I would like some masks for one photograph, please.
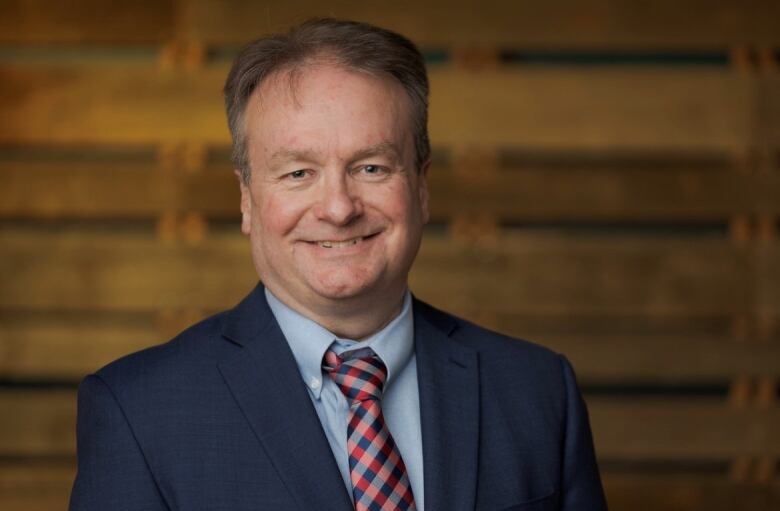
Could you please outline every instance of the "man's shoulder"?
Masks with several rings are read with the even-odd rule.
[[[561,355],[547,347],[530,340],[501,333],[479,325],[469,320],[444,311],[424,302],[417,300],[415,306],[420,314],[450,333],[450,339],[478,352],[482,361],[494,360],[499,362],[520,363],[524,365],[553,364],[560,367],[561,361]]]
[[[213,366],[218,353],[230,344],[223,340],[221,332],[223,316],[228,312],[222,312],[204,319],[189,327],[168,341],[124,356],[108,364],[94,373],[110,387],[128,387],[141,381],[147,382],[169,380],[202,370],[207,364]]]

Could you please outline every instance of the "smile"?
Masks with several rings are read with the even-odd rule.
[[[331,241],[329,240],[316,242],[320,247],[327,248],[341,248],[355,245],[363,240],[362,236],[351,239],[342,241]]]
[[[376,233],[366,236],[360,236],[353,238],[345,240],[337,241],[339,240],[327,240],[319,241],[313,242],[323,248],[343,248],[353,246],[363,241],[373,237],[377,234]]]

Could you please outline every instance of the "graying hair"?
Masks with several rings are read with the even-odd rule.
[[[252,94],[269,76],[279,71],[295,69],[316,59],[331,60],[348,69],[364,72],[374,76],[391,76],[402,85],[412,104],[415,142],[415,163],[418,171],[430,157],[430,147],[427,125],[429,84],[423,56],[411,41],[400,34],[365,23],[327,18],[309,20],[285,33],[261,38],[244,47],[235,60],[229,73],[224,88],[224,94],[228,123],[232,138],[232,159],[234,167],[239,171],[243,184],[249,184],[251,177],[243,113]]]

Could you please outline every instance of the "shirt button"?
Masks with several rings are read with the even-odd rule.
[[[310,381],[309,380],[309,385],[311,389],[316,390],[321,386],[321,380],[315,377],[312,377]]]

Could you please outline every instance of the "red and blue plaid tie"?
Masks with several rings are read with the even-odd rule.
[[[403,460],[385,423],[380,404],[384,384],[387,377],[386,366],[369,347],[344,353],[340,358],[334,351],[327,350],[323,367],[341,390],[350,404],[347,432],[347,444],[351,477],[356,511],[377,511],[416,510],[412,490]]]

